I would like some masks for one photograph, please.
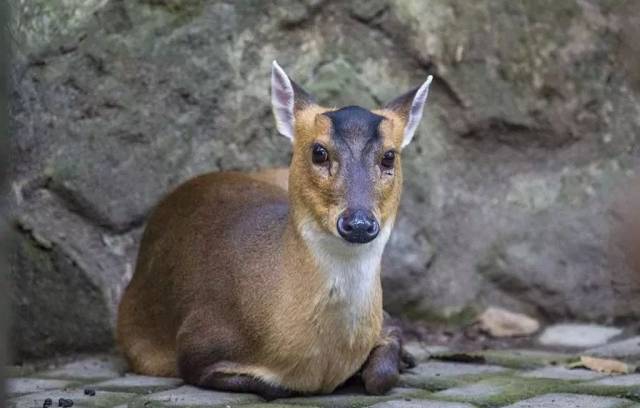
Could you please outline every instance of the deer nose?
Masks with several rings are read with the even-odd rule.
[[[367,243],[376,238],[379,232],[379,225],[375,217],[371,211],[360,209],[353,210],[347,209],[338,217],[337,226],[337,230],[342,237],[349,242],[354,243]]]

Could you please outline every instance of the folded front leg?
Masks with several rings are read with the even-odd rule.
[[[415,363],[413,356],[404,349],[402,343],[402,332],[401,328],[387,323],[389,319],[385,319],[385,325],[378,343],[371,352],[363,368],[362,377],[366,391],[370,394],[380,395],[386,393],[397,384],[400,374],[404,369],[414,367]]]

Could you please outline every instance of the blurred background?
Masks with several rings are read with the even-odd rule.
[[[138,241],[151,207],[169,190],[195,174],[216,170],[254,169],[288,164],[290,143],[276,133],[269,101],[270,64],[275,58],[293,78],[329,107],[354,103],[372,109],[422,82],[429,73],[436,77],[417,138],[404,152],[405,186],[400,213],[382,266],[386,309],[406,321],[457,328],[469,326],[489,306],[526,314],[543,324],[567,321],[635,326],[640,315],[637,279],[624,254],[633,248],[633,200],[626,194],[633,190],[639,157],[640,117],[640,2],[619,0],[477,0],[233,1],[179,0],[13,0],[11,36],[15,53],[10,72],[11,178],[9,199],[17,248],[11,259],[10,300],[14,313],[11,335],[14,361],[81,351],[111,350],[115,307],[132,273]]]

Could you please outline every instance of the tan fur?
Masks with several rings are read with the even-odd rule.
[[[296,391],[329,392],[353,375],[363,364],[374,347],[387,341],[382,335],[382,295],[378,270],[367,300],[353,316],[348,297],[336,297],[327,271],[321,269],[307,236],[325,235],[340,240],[335,228],[337,218],[345,205],[341,197],[342,186],[334,184],[309,163],[308,154],[313,143],[319,140],[332,149],[328,122],[320,114],[328,109],[312,105],[296,113],[296,138],[287,189],[285,169],[245,174],[232,172],[207,174],[188,181],[162,201],[152,214],[142,240],[135,273],[120,305],[117,331],[118,343],[135,372],[148,375],[177,376],[180,354],[220,358],[213,369],[219,372],[251,375]],[[391,229],[399,202],[402,179],[400,157],[393,176],[378,185],[374,212],[387,232]],[[377,111],[386,118],[380,129],[386,147],[401,150],[403,119],[392,112]]]

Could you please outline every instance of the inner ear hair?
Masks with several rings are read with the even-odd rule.
[[[391,110],[401,117],[405,121],[404,138],[402,147],[406,146],[412,139],[419,123],[422,117],[423,109],[426,102],[433,77],[429,75],[426,81],[419,87],[413,89],[387,103],[383,109]]]
[[[314,98],[301,87],[289,78],[276,61],[273,60],[271,82],[271,94],[272,108],[276,123],[277,128],[280,133],[292,140],[294,139],[295,119],[296,113],[314,103]]]

